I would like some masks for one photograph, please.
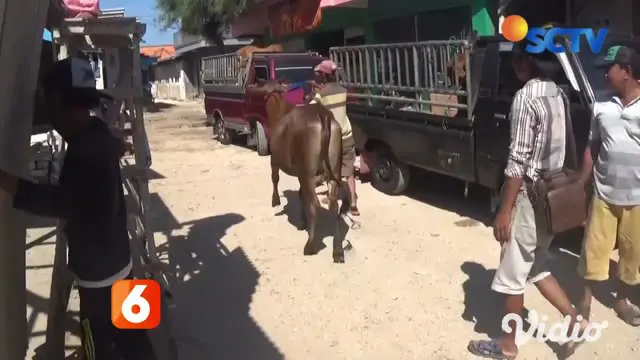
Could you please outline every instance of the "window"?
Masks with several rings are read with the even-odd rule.
[[[498,96],[512,98],[515,94],[524,84],[518,80],[514,72],[512,62],[512,53],[509,51],[503,51],[499,53],[499,72],[497,94]]]
[[[255,74],[255,83],[259,82],[260,81],[267,81],[269,80],[269,76],[268,69],[266,66],[257,66],[254,68]]]
[[[305,82],[314,79],[315,74],[312,66],[302,66],[298,67],[284,67],[275,69],[276,77],[277,80],[284,80],[288,82],[296,83]]]

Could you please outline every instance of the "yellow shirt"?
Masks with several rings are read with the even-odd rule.
[[[323,105],[332,112],[336,120],[340,125],[342,129],[342,137],[343,141],[352,138],[352,129],[350,121],[347,114],[346,108],[347,92],[345,88],[337,84],[328,84],[316,94],[310,103],[319,103]]]

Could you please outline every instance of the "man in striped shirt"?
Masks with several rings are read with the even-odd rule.
[[[607,101],[596,103],[590,134],[590,144],[585,151],[583,169],[583,180],[588,184],[593,180],[595,192],[592,203],[580,259],[579,272],[587,281],[580,309],[585,317],[589,317],[592,295],[591,286],[608,279],[610,258],[617,241],[619,252],[618,272],[619,286],[614,307],[618,315],[629,325],[640,326],[640,309],[628,301],[630,293],[640,282],[640,83],[640,56],[634,49],[624,46],[615,46],[610,48],[600,64],[606,71],[606,76],[614,95]]]
[[[543,296],[565,316],[572,318],[569,329],[573,329],[578,314],[556,280],[545,266],[552,237],[546,229],[544,219],[535,212],[529,189],[543,171],[562,168],[565,156],[565,121],[570,121],[564,104],[566,97],[560,88],[551,80],[552,74],[559,66],[551,54],[532,55],[524,52],[524,42],[514,44],[513,65],[517,78],[526,84],[515,94],[510,112],[511,138],[500,207],[495,220],[494,235],[502,247],[501,260],[491,288],[504,296],[505,314],[522,314],[524,309],[523,296],[527,282],[534,283]],[[515,340],[517,326],[510,322],[511,332],[496,340],[470,342],[468,348],[474,355],[496,359],[512,359],[518,354],[518,348]],[[576,350],[576,343],[567,343],[564,350],[567,356]],[[586,327],[586,322],[579,325]]]

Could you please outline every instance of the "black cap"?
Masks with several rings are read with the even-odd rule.
[[[548,78],[555,79],[562,69],[560,64],[555,54],[546,51],[541,53],[529,53],[526,51],[527,41],[521,41],[519,42],[513,43],[512,53],[517,58],[521,58],[528,59],[539,71],[541,76]]]
[[[612,65],[616,64],[624,66],[629,66],[636,71],[640,71],[640,56],[636,50],[630,47],[622,45],[616,45],[610,47],[607,51],[605,55],[597,59],[595,64],[597,67],[604,68],[610,67]]]
[[[94,71],[90,63],[86,60],[73,56],[55,62],[53,65],[43,77],[42,86],[45,91],[49,91],[53,90],[61,92],[66,99],[71,100],[79,100],[93,103],[98,102],[102,99],[112,100],[114,98],[106,92],[96,89],[96,81],[94,75]]]

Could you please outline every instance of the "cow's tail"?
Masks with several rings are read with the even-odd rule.
[[[333,115],[330,111],[325,109],[327,111],[322,111],[320,115],[321,127],[321,155],[329,180],[335,181],[339,189],[344,187],[344,186],[340,178],[335,175],[333,171],[329,157],[329,152],[331,137],[331,126]],[[345,215],[349,210],[351,206],[348,188],[345,187],[346,193],[347,195],[343,197],[339,212],[340,215]],[[342,154],[342,143],[340,143],[340,157]]]

